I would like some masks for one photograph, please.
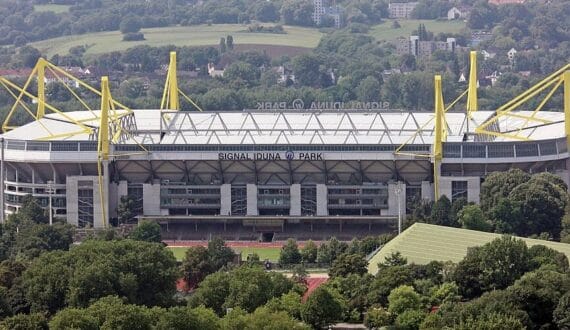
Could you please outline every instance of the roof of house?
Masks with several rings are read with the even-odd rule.
[[[409,263],[422,264],[426,264],[432,261],[445,261],[460,262],[465,256],[469,247],[481,246],[497,238],[501,237],[501,234],[490,233],[464,229],[420,223],[415,223],[395,238],[389,242],[374,255],[369,261],[368,272],[375,275],[378,271],[378,264],[384,261],[386,257],[395,252],[399,252],[407,259]],[[570,244],[534,239],[516,237],[525,241],[528,246],[539,245],[543,245],[563,253],[570,259]]]

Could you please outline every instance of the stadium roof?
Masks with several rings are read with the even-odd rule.
[[[384,261],[386,257],[390,255],[394,252],[399,252],[407,259],[409,263],[422,264],[426,264],[432,261],[447,261],[458,262],[462,260],[466,254],[469,247],[480,246],[502,236],[498,234],[420,223],[415,223],[395,238],[388,243],[376,254],[369,260],[368,272],[375,275],[378,271],[378,264]],[[570,244],[533,239],[516,237],[526,242],[528,246],[539,245],[543,245],[563,253],[570,259]]]
[[[131,135],[138,143],[151,144],[276,144],[281,145],[300,144],[304,145],[343,144],[382,144],[399,145],[405,143],[410,144],[433,145],[434,127],[434,114],[430,112],[400,112],[392,111],[380,112],[348,111],[310,111],[312,110],[196,112],[148,110],[134,110],[133,114],[137,129],[131,128]],[[60,114],[49,114],[40,120],[29,123],[4,134],[3,138],[18,140],[87,140],[94,138],[88,134],[79,132],[78,126],[67,118],[71,118],[96,129],[99,125],[97,117],[100,112],[77,111],[66,113],[67,119]],[[537,112],[534,116],[530,110],[519,113],[552,122],[547,124],[536,125],[532,122],[526,124],[529,128],[521,130],[518,135],[534,140],[544,140],[564,137],[564,113],[552,112]],[[471,131],[493,115],[493,111],[477,111],[468,124],[465,113],[446,113],[447,142],[462,142],[468,126]],[[497,124],[502,131],[517,130],[527,119],[508,116],[500,118]],[[508,141],[509,137],[498,137],[494,141]],[[128,139],[121,143],[135,143]]]

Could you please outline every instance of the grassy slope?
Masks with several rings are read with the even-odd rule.
[[[387,41],[396,39],[399,37],[409,37],[414,29],[416,31],[420,23],[423,23],[428,31],[437,34],[441,32],[455,33],[459,33],[461,29],[465,27],[465,23],[461,21],[446,21],[424,20],[398,20],[401,28],[396,29],[392,28],[393,20],[387,20],[381,24],[372,27],[369,33],[371,35],[380,41],[386,40]]]
[[[267,247],[258,248],[256,247],[244,247],[242,248],[233,248],[238,252],[242,252],[242,259],[245,261],[249,253],[257,253],[260,257],[261,261],[267,259],[275,263],[279,258],[281,248]],[[182,260],[187,249],[187,247],[169,247],[178,261]]]
[[[67,5],[47,4],[43,4],[45,5],[34,5],[34,11],[42,12],[45,11],[52,11],[56,13],[63,13],[68,12],[71,6]]]
[[[212,26],[203,25],[182,27],[153,28],[141,30],[145,36],[146,41],[128,42],[121,41],[122,37],[120,31],[93,33],[61,37],[37,42],[30,44],[39,49],[49,57],[55,54],[66,54],[71,47],[82,45],[89,45],[88,54],[95,54],[116,51],[122,51],[137,45],[164,46],[168,45],[189,46],[218,45],[221,37],[225,37],[230,34],[234,37],[234,44],[248,44],[279,45],[299,47],[316,47],[322,35],[317,29],[285,26],[286,34],[254,33],[245,33],[246,26],[235,24],[210,25]]]

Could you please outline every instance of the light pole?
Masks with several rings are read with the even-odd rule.
[[[398,181],[395,191],[397,196],[398,208],[398,236],[401,232],[401,224],[402,226],[401,219],[401,200],[400,195],[401,197],[402,189],[401,183],[402,182]]]
[[[49,202],[49,207],[48,205],[49,211],[49,225],[51,226],[53,223],[52,201],[53,185],[54,181],[50,180],[48,181],[47,182],[48,186]]]

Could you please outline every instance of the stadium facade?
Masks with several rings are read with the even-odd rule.
[[[139,214],[145,218],[166,219],[218,218],[261,219],[279,218],[289,221],[335,217],[357,220],[379,220],[393,218],[405,210],[406,202],[415,198],[434,199],[433,174],[434,159],[418,155],[430,153],[434,143],[433,114],[415,112],[301,111],[187,112],[151,110],[136,110],[124,118],[130,133],[119,143],[110,145],[113,158],[103,163],[103,200],[98,194],[97,142],[93,134],[74,134],[72,138],[45,140],[47,136],[64,136],[77,130],[76,125],[58,114],[52,114],[3,134],[3,161],[5,172],[5,200],[7,213],[15,212],[26,194],[35,195],[46,208],[51,196],[55,217],[67,218],[67,222],[80,226],[103,226],[101,212],[108,212],[108,218],[114,218],[121,196],[130,195],[139,202]],[[497,138],[492,141],[476,142],[473,135],[466,134],[467,127],[477,127],[493,113],[479,110],[470,119],[463,113],[446,114],[447,134],[440,166],[440,193],[451,198],[463,197],[478,203],[481,180],[489,173],[517,167],[529,172],[549,171],[558,174],[568,183],[568,153],[562,113],[541,112],[539,117],[554,123],[520,131],[534,141],[519,141]],[[86,110],[66,114],[91,127],[98,127],[99,119]],[[523,119],[509,118],[498,123],[502,127],[516,126]]]
[[[445,109],[440,76],[435,77],[435,112],[420,112],[352,109],[320,110],[293,109],[207,112],[167,110],[131,110],[112,99],[106,77],[101,82],[101,110],[61,112],[47,104],[43,84],[38,83],[38,97],[26,92],[27,82],[3,126],[0,171],[4,185],[0,198],[6,214],[17,212],[25,196],[31,194],[56,217],[80,227],[104,227],[115,217],[123,195],[132,197],[137,218],[154,220],[166,225],[192,226],[197,233],[200,226],[223,224],[224,231],[246,227],[260,233],[290,229],[318,231],[321,224],[337,226],[341,233],[345,225],[366,227],[393,225],[399,216],[405,216],[407,203],[422,199],[433,200],[442,195],[478,203],[481,183],[490,172],[519,168],[531,173],[549,171],[569,183],[570,105],[570,64],[564,67],[495,111],[477,111],[476,53],[472,52],[469,89]],[[175,54],[172,54],[161,108],[179,109]],[[10,126],[10,120],[23,95],[37,102],[37,112],[32,121],[21,126]],[[540,111],[560,86],[563,86],[563,112]],[[551,87],[551,91],[534,111],[521,111],[517,107]],[[41,59],[35,69],[40,83],[48,63]],[[448,111],[466,94],[466,111]],[[69,75],[56,67],[49,67],[51,71]],[[19,88],[0,77],[0,83]]]

